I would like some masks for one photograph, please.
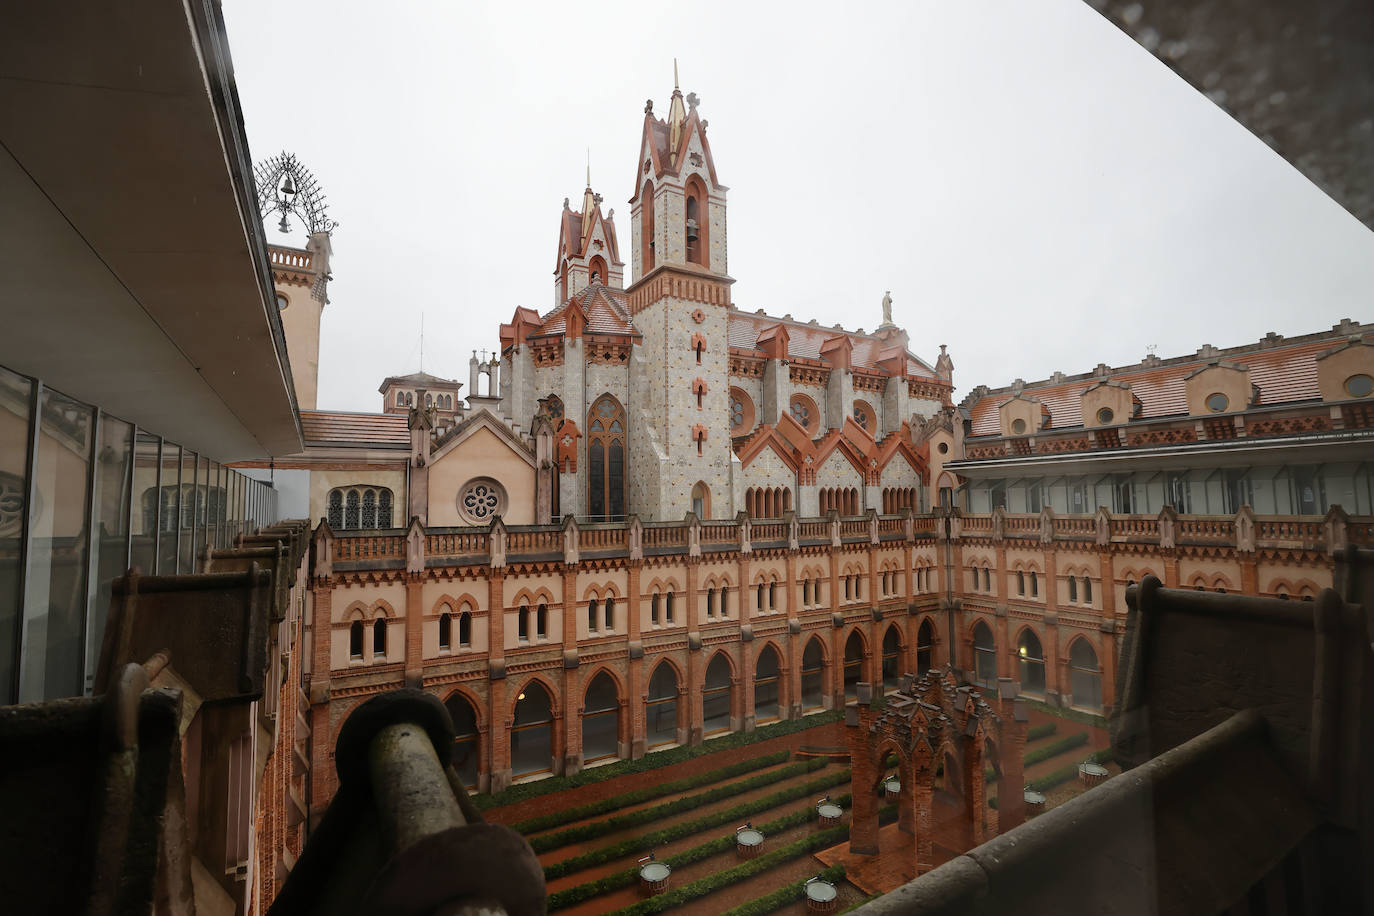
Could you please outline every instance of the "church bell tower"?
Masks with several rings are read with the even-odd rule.
[[[683,94],[677,84],[675,64],[675,83],[666,120],[654,117],[652,99],[646,105],[631,208],[632,242],[630,254],[633,282],[626,291],[630,312],[644,339],[633,356],[631,397],[637,420],[630,429],[630,510],[658,519],[678,518],[694,508],[716,519],[734,515],[729,429],[727,316],[732,280],[727,274],[726,187],[719,183],[696,93]]]

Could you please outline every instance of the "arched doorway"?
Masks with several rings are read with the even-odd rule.
[[[452,764],[460,779],[467,788],[474,789],[478,788],[480,752],[480,740],[475,709],[463,694],[455,692],[446,700],[445,705],[454,726],[455,738],[451,758]]]
[[[620,707],[618,692],[615,682],[607,672],[601,671],[591,682],[586,691],[581,725],[582,739],[582,749],[584,764],[618,756],[619,715]]]
[[[651,676],[646,704],[646,740],[650,748],[672,744],[678,740],[678,704],[679,684],[676,672],[672,665],[665,661],[659,664]]]
[[[1102,705],[1101,677],[1097,653],[1087,639],[1080,637],[1071,644],[1069,656],[1071,699],[1071,705],[1100,711]]]
[[[1017,650],[1021,688],[1023,692],[1043,696],[1046,685],[1046,670],[1041,641],[1032,628],[1026,627],[1020,634],[1017,645]]]
[[[754,681],[754,703],[756,724],[780,718],[780,665],[777,652],[770,644],[760,652],[756,665]]]
[[[900,685],[900,656],[901,648],[898,627],[894,624],[889,626],[884,635],[882,646],[882,685],[884,693],[896,690]]]
[[[518,696],[515,708],[514,722],[511,731],[511,770],[513,778],[553,771],[553,731],[552,700],[546,689],[537,681],[530,681]]]
[[[708,735],[731,731],[732,690],[732,671],[728,660],[723,653],[716,653],[707,668],[703,693],[703,724],[704,734]]]
[[[852,631],[845,644],[843,676],[844,680],[844,693],[846,700],[856,699],[857,694],[857,684],[864,679],[863,671],[864,645],[862,638],[857,629]]]
[[[823,708],[825,704],[825,674],[824,653],[818,638],[813,637],[807,644],[803,652],[801,670],[801,702],[804,711]]]
[[[920,625],[917,636],[917,675],[922,676],[931,669],[933,660],[934,627],[931,621],[928,617]]]
[[[973,627],[974,681],[982,686],[991,687],[996,686],[997,674],[996,646],[992,631],[984,621],[980,620]]]

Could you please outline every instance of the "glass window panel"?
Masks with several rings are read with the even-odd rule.
[[[88,509],[88,482],[93,420],[90,407],[46,388],[40,395],[40,429],[32,479],[34,502],[30,514],[30,550],[26,565],[19,702],[28,702],[82,694],[83,631],[86,608]]]
[[[27,469],[32,390],[32,381],[0,367],[0,704],[10,704],[16,700],[10,693],[14,678],[13,664],[16,657],[20,601],[20,569],[23,528],[28,495]]]
[[[177,571],[182,574],[194,572],[194,527],[199,509],[200,495],[197,479],[197,455],[193,452],[183,449],[182,461],[180,529],[178,535],[178,552]]]
[[[128,540],[131,528],[130,509],[129,474],[133,453],[133,429],[131,425],[111,417],[101,416],[93,498],[95,526],[94,540],[96,581],[91,592],[86,639],[84,691],[89,694],[92,688],[105,626],[110,606],[113,580],[126,572]]]
[[[176,573],[178,524],[180,515],[180,492],[181,450],[178,445],[163,441],[161,453],[161,471],[159,495],[159,531],[157,563],[155,572],[160,575],[171,575]]]
[[[158,513],[161,501],[158,478],[160,437],[139,430],[136,441],[134,464],[133,497],[136,508],[133,516],[130,565],[138,567],[144,574],[150,574],[156,569],[156,538],[159,524]]]

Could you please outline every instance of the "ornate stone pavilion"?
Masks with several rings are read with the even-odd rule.
[[[879,854],[879,801],[884,797],[888,761],[894,755],[900,787],[898,825],[902,832],[914,835],[915,874],[922,874],[936,866],[936,845],[959,854],[1022,822],[1023,800],[1020,791],[1027,716],[1024,703],[1017,703],[1018,687],[1007,678],[999,681],[994,707],[973,686],[961,686],[954,670],[947,666],[920,675],[904,675],[898,692],[888,694],[881,710],[870,707],[871,685],[860,683],[856,701],[845,708],[852,772],[853,821],[849,851],[862,855]],[[999,811],[991,811],[986,803],[986,770],[990,768],[1011,790],[999,794]]]

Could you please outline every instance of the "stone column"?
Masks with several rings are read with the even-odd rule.
[[[971,840],[973,848],[980,845],[989,837],[987,830],[983,764],[984,756],[980,741],[976,735],[966,743],[963,758],[963,774],[965,809],[965,815],[971,826]]]
[[[421,688],[423,683],[423,635],[425,611],[423,604],[423,573],[407,572],[405,582],[405,631],[404,682],[407,688]]]
[[[915,792],[916,824],[916,835],[914,847],[915,857],[915,872],[918,877],[934,868],[933,835],[933,814],[932,810],[933,790],[931,782],[933,778],[933,769],[927,769],[924,775],[918,774]]]
[[[1025,703],[1015,701],[1020,686],[1009,680],[999,680],[998,714],[1002,724],[1001,736],[997,746],[1002,773],[999,784],[997,824],[999,833],[1005,833],[1025,820],[1024,796],[1024,767],[1023,762],[1028,715]]]
[[[1179,560],[1176,551],[1171,548],[1161,550],[1163,567],[1165,575],[1163,585],[1168,588],[1180,588]]]
[[[647,687],[643,667],[643,648],[641,640],[641,586],[642,560],[630,560],[627,566],[627,584],[626,607],[628,640],[627,691],[633,711],[631,719],[630,759],[640,759],[645,753],[647,744],[645,710]]]
[[[509,730],[512,720],[510,712],[507,708],[504,653],[504,568],[496,567],[488,571],[488,598],[487,603],[489,676],[487,749],[489,753],[490,792],[501,792],[511,783]]]
[[[845,707],[846,734],[850,750],[851,764],[851,811],[850,852],[861,855],[876,855],[879,851],[878,798],[874,790],[881,773],[866,747],[863,736],[867,729],[869,711],[855,703]]]

